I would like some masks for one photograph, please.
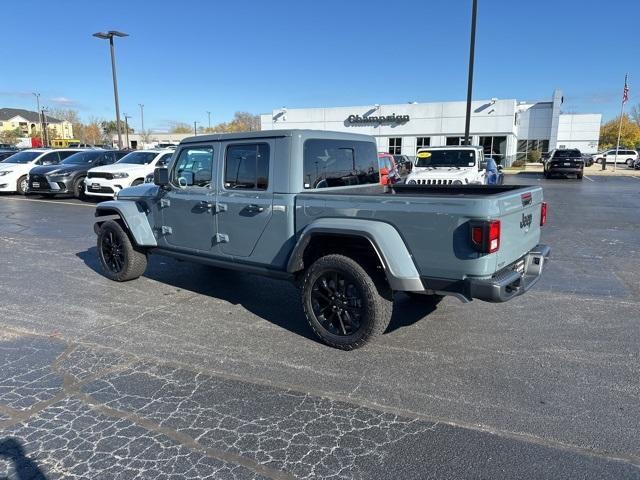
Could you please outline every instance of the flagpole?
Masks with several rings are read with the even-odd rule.
[[[621,133],[624,107],[626,100],[624,93],[621,105],[621,110],[619,124],[619,130],[617,139],[616,152],[614,158],[614,162],[613,171],[616,172],[617,160],[619,153]],[[627,84],[628,74],[625,74],[625,89],[627,88]],[[603,160],[604,163],[607,160]]]

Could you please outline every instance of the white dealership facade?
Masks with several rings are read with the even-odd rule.
[[[425,146],[459,145],[464,134],[466,102],[460,102],[414,103],[325,108],[285,108],[275,109],[269,114],[261,114],[261,126],[262,130],[279,129],[313,129],[352,132],[375,136],[379,151],[414,156],[418,148]],[[501,161],[505,165],[510,165],[514,160],[525,158],[530,150],[537,150],[542,153],[555,148],[579,148],[584,154],[597,152],[601,118],[601,114],[577,114],[561,113],[563,98],[560,90],[556,90],[550,101],[529,102],[512,99],[496,99],[473,101],[470,132],[473,144],[484,146],[486,153]]]

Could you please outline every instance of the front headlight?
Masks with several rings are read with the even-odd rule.
[[[0,176],[2,176],[12,173],[12,171],[10,170],[3,170],[5,171],[0,171]]]
[[[454,185],[461,185],[464,183],[460,180],[455,180],[451,183]]]
[[[124,172],[118,172],[113,174],[113,179],[117,179],[130,177],[129,176],[129,174]]]

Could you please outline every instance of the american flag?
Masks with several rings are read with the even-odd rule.
[[[627,75],[625,75],[625,82],[623,92],[622,102],[625,103],[628,101],[629,95],[629,88],[627,82]]]

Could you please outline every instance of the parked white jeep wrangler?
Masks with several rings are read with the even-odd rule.
[[[423,148],[418,150],[415,163],[411,173],[406,179],[406,183],[410,184],[433,185],[453,185],[486,184],[486,167],[484,163],[484,152],[482,146],[442,146]]]

